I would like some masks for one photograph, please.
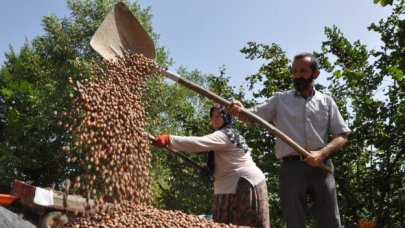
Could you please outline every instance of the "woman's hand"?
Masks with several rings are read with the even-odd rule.
[[[170,145],[170,135],[168,134],[164,134],[156,136],[153,142],[151,143],[155,146],[160,148],[164,148],[168,145]]]

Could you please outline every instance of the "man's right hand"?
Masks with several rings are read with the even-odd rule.
[[[247,123],[251,123],[249,118],[245,115],[241,114],[241,112],[244,108],[243,104],[239,101],[238,100],[234,100],[226,109],[227,112],[234,116],[240,117],[238,118],[243,122]]]
[[[227,108],[226,106],[226,111],[232,115],[235,116],[239,116],[242,109],[244,109],[244,108],[243,104],[239,101],[238,100],[234,100]]]

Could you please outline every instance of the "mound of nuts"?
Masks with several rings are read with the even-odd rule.
[[[209,228],[228,228],[239,227],[239,226],[228,224],[215,223],[211,221],[207,221],[195,215],[189,215],[179,211],[157,209],[151,206],[123,203],[120,207],[115,210],[108,213],[99,213],[94,216],[88,218],[84,217],[80,218],[79,220],[69,224],[69,227],[102,227],[121,228],[136,227],[143,228],[141,227],[156,228],[164,227],[177,228],[188,228],[192,227]]]

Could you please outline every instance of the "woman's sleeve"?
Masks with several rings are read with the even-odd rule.
[[[223,132],[219,131],[215,131],[214,133],[207,135],[199,137],[193,136],[180,136],[170,135],[170,143],[169,148],[174,150],[188,152],[202,152],[214,150],[220,150],[228,146],[229,141],[227,137]]]

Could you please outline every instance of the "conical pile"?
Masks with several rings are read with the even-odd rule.
[[[141,228],[162,228],[160,227],[175,228],[233,228],[239,226],[216,223],[210,221],[206,221],[194,215],[189,215],[179,211],[170,211],[157,209],[151,206],[138,205],[122,204],[120,207],[113,211],[109,211],[108,213],[99,213],[92,217],[88,218],[83,218],[68,225],[68,227],[84,227],[126,228],[132,227]]]

